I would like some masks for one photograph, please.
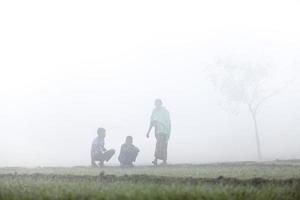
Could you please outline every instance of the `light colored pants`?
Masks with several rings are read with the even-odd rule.
[[[104,152],[101,152],[97,153],[92,157],[92,161],[101,161],[99,162],[109,161],[114,154],[115,154],[115,150],[113,149],[111,149]]]

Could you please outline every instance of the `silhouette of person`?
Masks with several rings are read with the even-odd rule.
[[[118,159],[120,163],[121,167],[133,167],[133,161],[134,163],[136,159],[139,152],[139,149],[135,146],[133,144],[133,140],[132,136],[127,136],[125,142],[121,147],[120,153]]]
[[[167,155],[168,141],[170,136],[171,130],[171,123],[169,111],[164,107],[163,108],[163,103],[161,99],[156,99],[154,104],[155,106],[152,113],[149,128],[146,137],[149,138],[151,130],[154,126],[155,130],[156,144],[154,157],[155,157],[154,161],[152,162],[156,167],[158,163],[158,159],[163,161],[162,165],[166,165],[167,163]]]
[[[106,130],[103,128],[98,128],[97,133],[98,136],[93,140],[91,150],[91,163],[92,167],[103,167],[105,161],[108,162],[115,153],[115,151],[114,149],[106,150],[105,146],[104,148],[105,142]],[[96,161],[99,161],[99,163],[97,166]]]

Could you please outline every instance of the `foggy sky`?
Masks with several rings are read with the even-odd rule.
[[[233,60],[238,59],[257,62],[266,60],[272,64],[274,74],[273,81],[279,83],[285,80],[295,79],[293,84],[267,102],[258,116],[263,157],[267,159],[281,159],[300,158],[300,82],[297,78],[300,72],[300,36],[299,18],[300,2],[296,0],[278,1],[253,0],[249,1],[214,1],[201,2],[195,1],[102,1],[10,1],[0,2],[0,160],[0,166],[69,166],[90,164],[89,148],[99,126],[107,129],[106,147],[119,150],[127,135],[132,135],[135,143],[141,150],[136,164],[147,164],[152,162],[155,142],[153,131],[150,140],[145,137],[153,104],[155,98],[161,98],[171,114],[172,130],[169,146],[169,163],[197,163],[256,159],[255,139],[251,119],[246,108],[241,107],[239,115],[234,115],[221,107],[223,96],[216,90],[208,79],[204,69],[220,58]],[[117,164],[117,154],[112,159],[113,164]]]

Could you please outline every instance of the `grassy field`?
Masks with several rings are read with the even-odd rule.
[[[300,161],[279,161],[275,162],[265,162],[259,163],[251,162],[229,163],[223,163],[199,165],[173,165],[166,167],[160,167],[156,168],[147,166],[140,166],[133,169],[122,169],[118,167],[107,167],[100,169],[94,169],[86,167],[60,168],[0,168],[0,199],[123,199],[229,199],[276,199],[280,200],[291,199],[300,199]]]

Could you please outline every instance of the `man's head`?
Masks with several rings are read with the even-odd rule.
[[[157,108],[161,107],[163,103],[161,99],[156,99],[154,104]]]
[[[106,130],[104,128],[100,127],[99,129],[98,127],[97,133],[98,137],[105,138],[106,134]]]
[[[133,137],[131,136],[127,136],[126,139],[126,144],[133,144]]]

